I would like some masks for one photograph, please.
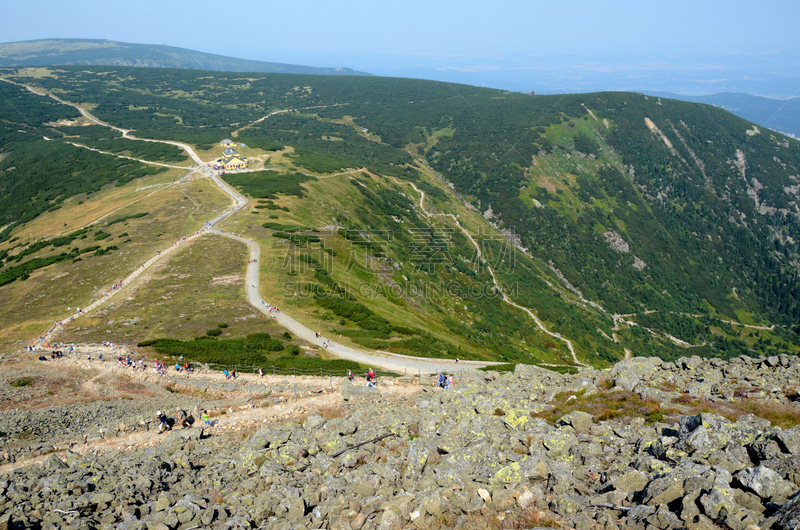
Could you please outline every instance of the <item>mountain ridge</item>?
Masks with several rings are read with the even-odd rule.
[[[712,105],[722,108],[738,116],[773,130],[796,137],[800,136],[800,96],[784,100],[744,93],[724,92],[700,96],[695,96],[664,92],[644,91],[648,95]]]
[[[166,45],[156,45],[122,42],[103,39],[41,39],[37,40],[6,43],[0,43],[0,67],[23,66],[90,65],[122,66],[195,69],[217,71],[246,71],[268,73],[284,73],[326,75],[372,75],[367,73],[339,67],[317,67],[243,59]]]

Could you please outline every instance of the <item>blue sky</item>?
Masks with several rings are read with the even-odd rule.
[[[589,0],[481,2],[469,0],[339,1],[220,1],[86,0],[80,2],[41,0],[33,4],[5,1],[0,8],[4,42],[57,37],[100,38],[129,42],[164,44],[253,59],[314,65],[341,66],[382,74],[411,75],[422,73],[459,76],[508,83],[515,77],[523,84],[541,82],[582,89],[584,80],[595,78],[600,85],[616,78],[653,83],[653,71],[681,71],[682,81],[700,87],[715,82],[714,69],[724,72],[715,79],[725,79],[727,68],[749,69],[755,77],[776,76],[783,78],[795,76],[800,49],[795,30],[800,17],[800,1],[783,1]],[[748,73],[736,70],[743,84]]]

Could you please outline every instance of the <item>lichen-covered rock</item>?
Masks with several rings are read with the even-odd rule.
[[[644,499],[645,503],[651,506],[658,506],[668,504],[682,497],[685,493],[683,486],[683,478],[679,476],[665,476],[654,480],[648,484],[644,494]]]
[[[782,479],[780,475],[771,469],[762,465],[757,468],[746,467],[736,475],[737,480],[746,488],[756,494],[763,499],[780,498],[787,498],[796,488],[794,485]]]
[[[729,513],[734,512],[737,508],[734,492],[729,483],[720,478],[716,478],[710,493],[700,496],[700,502],[706,515],[713,520],[718,518],[722,509]]]
[[[800,528],[800,496],[796,496],[793,500],[783,505],[774,515],[770,520],[772,523],[771,530],[795,530]]]
[[[793,427],[795,428],[780,431],[776,433],[776,438],[783,450],[792,455],[800,455],[800,426]]]
[[[782,430],[750,414],[732,421],[715,414],[676,415],[670,410],[688,406],[669,403],[677,394],[665,388],[684,389],[697,382],[716,385],[710,399],[740,399],[735,390],[744,387],[749,395],[789,402],[776,388],[785,388],[800,377],[799,365],[779,357],[771,361],[743,358],[727,361],[690,358],[671,364],[650,359],[631,359],[609,371],[585,370],[577,375],[562,375],[539,368],[518,367],[515,374],[464,373],[455,389],[447,392],[424,390],[409,396],[369,395],[342,405],[342,415],[326,421],[315,409],[297,408],[250,435],[215,428],[204,438],[152,437],[147,446],[109,453],[60,452],[43,465],[18,469],[0,476],[0,512],[12,518],[17,527],[178,528],[322,528],[351,529],[459,527],[464,521],[509,522],[544,511],[562,527],[581,529],[714,528],[715,522],[736,530],[754,527],[797,528],[797,506],[789,502],[800,490],[800,454],[796,454],[797,429]],[[602,394],[610,377],[618,386],[606,395],[611,399],[637,398],[623,389],[627,385],[641,396],[663,400],[664,421],[648,426],[642,417],[604,419],[597,410],[604,400],[593,401],[591,410],[541,417],[540,412],[559,405],[558,394],[587,388]],[[628,512],[600,507],[598,502],[634,508]],[[37,451],[53,450],[44,440],[31,446]],[[393,435],[378,442],[370,441],[389,432]]]
[[[592,417],[589,413],[582,411],[574,411],[560,418],[560,421],[573,427],[577,431],[589,431],[593,425],[593,421]]]
[[[351,401],[357,399],[362,399],[367,398],[371,399],[380,397],[381,393],[378,387],[371,387],[360,385],[356,385],[345,382],[341,387],[341,392],[342,398],[346,401]]]

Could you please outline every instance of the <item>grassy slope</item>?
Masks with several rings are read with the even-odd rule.
[[[332,174],[347,168],[368,167],[376,174],[415,179],[448,193],[435,179],[397,165],[414,161],[399,148],[424,157],[484,212],[490,204],[504,226],[515,226],[535,257],[514,270],[500,272],[501,278],[522,283],[517,299],[535,309],[550,326],[575,340],[580,354],[619,358],[625,345],[638,353],[673,357],[687,352],[637,327],[614,328],[610,318],[591,308],[581,307],[548,266],[550,259],[585,295],[618,313],[658,308],[663,314],[705,312],[764,322],[766,308],[754,292],[736,300],[729,288],[739,280],[736,267],[715,264],[714,253],[736,262],[736,238],[708,243],[691,235],[712,225],[707,217],[679,215],[686,204],[709,204],[717,217],[724,204],[696,193],[702,180],[688,148],[701,155],[714,186],[734,188],[736,208],[759,220],[729,164],[734,145],[743,148],[751,165],[749,171],[765,182],[774,174],[776,184],[790,178],[762,154],[766,148],[781,149],[780,139],[744,136],[745,123],[713,109],[669,102],[661,104],[629,93],[533,98],[455,85],[398,80],[361,79],[345,85],[328,78],[224,75],[200,82],[185,73],[165,71],[151,80],[146,72],[121,72],[135,79],[122,84],[110,78],[114,90],[99,97],[85,82],[94,75],[65,68],[54,77],[40,76],[35,80],[74,100],[90,104],[107,119],[139,128],[139,133],[209,144],[238,130],[249,145],[290,145],[289,149],[270,158],[269,164],[283,169]],[[319,226],[336,212],[365,227],[374,223],[358,216],[372,215],[378,228],[392,225],[356,186],[333,183],[343,175],[308,185],[307,199],[286,198],[276,202],[292,210],[276,219]],[[475,328],[474,307],[461,311],[456,303],[411,310],[378,298],[364,301],[380,313],[407,322],[419,322],[462,346],[466,344],[454,321]],[[276,108],[315,105],[346,101],[346,106],[316,110],[326,121],[302,114],[270,118],[257,127],[240,127]],[[237,230],[271,242],[261,223],[276,212],[264,210],[233,222]],[[462,214],[471,234],[488,228],[485,221],[461,207],[451,193],[448,203],[435,203],[442,210]],[[612,228],[631,245],[631,253],[611,251],[602,233]],[[643,124],[644,115],[652,118],[672,142],[674,154]],[[276,296],[282,281],[275,262],[264,287]],[[720,331],[754,345],[756,340],[709,321],[709,332]],[[370,188],[390,192],[395,181],[377,177]],[[335,236],[332,243],[339,256],[349,255],[347,243]],[[672,333],[685,322],[648,322]],[[321,325],[327,321],[299,302],[298,308]],[[794,164],[795,142],[779,155]],[[632,268],[635,255],[648,265],[640,274]],[[758,254],[764,249],[763,227],[757,226]],[[336,281],[365,279],[333,271]],[[677,198],[661,202],[653,197],[662,190]],[[439,308],[453,318],[446,324],[436,315]],[[671,127],[683,129],[686,147]],[[764,199],[781,201],[770,188]],[[525,328],[515,342],[533,335]],[[409,197],[415,196],[409,185],[400,184]],[[361,126],[369,126],[369,135],[361,135]],[[677,224],[682,218],[692,221],[684,227]],[[400,247],[391,250],[395,257],[402,255]],[[134,92],[145,85],[151,93]],[[226,112],[209,115],[211,107]],[[582,101],[601,119],[597,122]],[[415,213],[406,222],[421,220]]]
[[[221,338],[243,336],[253,333],[266,332],[273,336],[280,335],[284,330],[246,303],[244,293],[244,271],[248,255],[246,247],[238,242],[215,236],[207,236],[182,248],[134,282],[130,289],[84,320],[66,327],[62,341],[96,342],[111,340],[131,345],[150,339],[168,337],[189,341],[222,323],[228,324]]]
[[[42,216],[27,226],[20,227],[16,232],[20,237],[49,238],[76,228],[113,212],[107,219],[147,211],[150,215],[107,227],[101,222],[92,228],[86,240],[77,241],[75,245],[81,248],[92,245],[117,245],[119,250],[105,256],[95,257],[82,256],[82,261],[75,263],[67,261],[38,270],[26,281],[16,281],[0,289],[0,328],[5,349],[18,349],[10,343],[19,340],[27,340],[47,329],[54,320],[65,315],[68,307],[74,308],[87,305],[113,283],[125,276],[156,252],[170,245],[177,238],[191,232],[229,205],[229,198],[205,178],[197,181],[167,188],[131,205],[135,197],[143,197],[153,190],[135,192],[138,183],[134,182],[122,188],[111,188],[82,202],[78,197],[68,202],[62,209]],[[94,242],[91,234],[100,229],[111,234],[109,238]],[[46,256],[59,250],[44,249],[33,256]],[[124,232],[129,236],[119,237]]]

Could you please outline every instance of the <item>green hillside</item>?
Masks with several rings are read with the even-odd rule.
[[[738,116],[764,127],[796,136],[800,136],[800,98],[793,98],[786,100],[775,99],[743,93],[722,93],[700,96],[690,96],[675,94],[653,92],[651,95],[686,101],[709,104],[725,109]]]
[[[206,151],[226,136],[272,154],[269,171],[227,176],[229,182],[253,198],[253,212],[234,227],[268,248],[291,250],[292,262],[276,251],[268,276],[286,306],[361,346],[406,354],[570,364],[569,343],[581,360],[601,366],[630,353],[674,358],[692,354],[720,356],[796,353],[800,348],[800,206],[800,144],[712,106],[624,93],[530,96],[449,83],[387,78],[218,73],[105,67],[60,67],[49,69],[6,69],[0,74],[87,106],[102,120],[134,130],[137,136],[189,142]],[[57,124],[71,112],[11,85],[1,87],[21,102],[3,109],[10,139],[20,134],[53,138],[40,146],[61,145],[62,167],[49,170],[52,181],[38,180],[39,196],[23,189],[6,194],[21,211],[7,213],[8,237],[32,216],[79,189],[54,176],[71,173],[66,144],[77,133],[85,145],[113,146],[125,140],[91,126],[77,128]],[[26,144],[19,142],[3,149],[0,178],[31,165]],[[136,177],[136,167],[123,166],[88,184],[99,186]],[[516,305],[531,309],[551,333],[544,332],[524,311],[503,302],[491,276]],[[177,154],[162,150],[147,155],[164,161]],[[257,122],[271,111],[293,109]],[[418,295],[432,285],[433,295]]]
[[[0,44],[0,67],[15,66],[88,65],[107,65],[158,68],[176,68],[219,71],[337,75],[370,75],[347,68],[330,67],[326,68],[242,59],[164,45],[152,45],[93,39],[44,39],[32,41],[6,43]]]

